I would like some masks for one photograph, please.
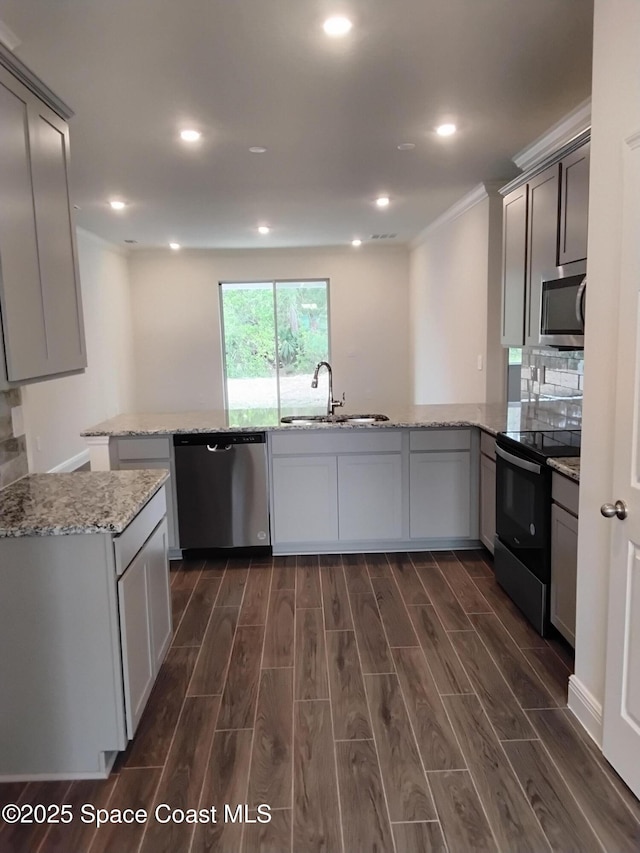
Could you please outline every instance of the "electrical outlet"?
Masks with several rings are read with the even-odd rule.
[[[477,357],[477,370],[482,372],[483,368],[483,357],[480,353]]]
[[[42,448],[42,443],[41,438],[40,436],[36,436],[35,440],[36,448],[37,452],[41,452]]]

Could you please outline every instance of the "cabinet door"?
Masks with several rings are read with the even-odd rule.
[[[10,381],[21,381],[47,372],[47,344],[37,245],[33,187],[29,151],[29,106],[32,96],[0,67],[0,186],[2,190],[2,202],[0,208],[0,304],[6,361],[7,377]]]
[[[529,182],[529,195],[527,243],[526,305],[525,344],[529,346],[539,346],[541,287],[542,276],[555,268],[556,264],[558,236],[559,169],[557,164],[550,167]]]
[[[551,588],[550,617],[552,623],[573,647],[575,643],[577,555],[578,519],[557,505],[552,503],[551,558]]]
[[[149,618],[151,642],[151,651],[154,673],[157,673],[163,661],[169,646],[172,634],[172,619],[168,561],[167,556],[168,541],[167,532],[167,523],[165,519],[156,529],[145,545]]]
[[[501,341],[504,346],[522,347],[524,336],[525,281],[525,269],[527,222],[527,185],[514,190],[504,198],[503,207],[503,270],[502,293],[502,322]]]
[[[133,737],[153,685],[155,671],[151,643],[151,635],[148,602],[148,587],[147,554],[144,546],[118,581],[118,591],[125,705],[128,739]]]
[[[560,226],[560,235],[558,257],[558,263],[563,264],[586,259],[587,253],[590,144],[588,143],[561,161]]]
[[[273,487],[272,525],[275,543],[292,543],[336,541],[338,537],[337,461],[334,455],[318,456],[274,457],[272,465]]]
[[[68,191],[68,172],[69,138],[67,124],[52,111],[35,98],[29,107],[29,136],[42,296],[46,330],[47,352],[47,374],[58,374],[86,368],[85,342],[75,243],[75,234]]]
[[[481,453],[480,458],[480,537],[482,541],[493,555],[496,523],[496,461]]]
[[[468,538],[471,534],[470,488],[470,452],[410,453],[410,538]]]
[[[367,454],[338,457],[338,478],[339,540],[374,540],[397,539],[402,538],[402,465],[401,454]]]

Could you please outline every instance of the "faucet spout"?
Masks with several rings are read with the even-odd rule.
[[[335,401],[333,398],[332,371],[331,365],[326,361],[321,361],[316,365],[311,384],[312,388],[318,388],[318,376],[321,368],[325,367],[328,374],[328,391],[327,416],[333,416],[335,412],[335,408],[344,405],[344,393],[342,401]]]

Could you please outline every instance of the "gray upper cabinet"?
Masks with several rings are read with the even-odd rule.
[[[539,335],[542,276],[557,266],[586,258],[589,179],[589,152],[588,131],[547,161],[548,165],[519,178],[503,189],[503,304],[501,343],[505,346],[539,346]]]
[[[503,218],[503,288],[501,341],[503,346],[522,346],[523,340],[525,297],[524,280],[525,274],[526,252],[527,201],[528,189],[526,184],[510,192],[504,199]]]
[[[86,367],[86,355],[74,229],[68,190],[68,130],[66,122],[30,90],[4,68],[0,67],[0,309],[2,324],[2,347],[0,351],[0,388],[79,371]]]
[[[539,346],[539,341],[541,298],[541,282],[543,274],[552,270],[556,265],[558,237],[559,165],[553,165],[538,175],[529,182],[527,236],[527,245],[525,291],[526,317],[525,330],[525,345],[530,346]]]
[[[590,143],[588,143],[561,160],[561,193],[558,261],[560,265],[586,259],[587,255],[589,178]]]

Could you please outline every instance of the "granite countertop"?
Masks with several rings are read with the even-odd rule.
[[[538,403],[488,404],[447,404],[419,405],[400,408],[388,407],[382,410],[390,420],[371,424],[334,424],[289,425],[279,424],[277,410],[254,410],[234,411],[228,414],[223,410],[191,412],[122,414],[82,431],[82,436],[123,436],[168,435],[179,433],[203,433],[228,431],[271,430],[423,428],[468,426],[476,426],[493,435],[505,430],[560,429],[580,427],[580,412],[564,401],[546,401]]]
[[[559,457],[547,459],[547,464],[553,469],[558,471],[567,477],[577,482],[580,480],[580,457]]]
[[[29,475],[0,490],[0,538],[34,536],[103,533],[121,533],[169,477],[167,470],[129,470]]]

